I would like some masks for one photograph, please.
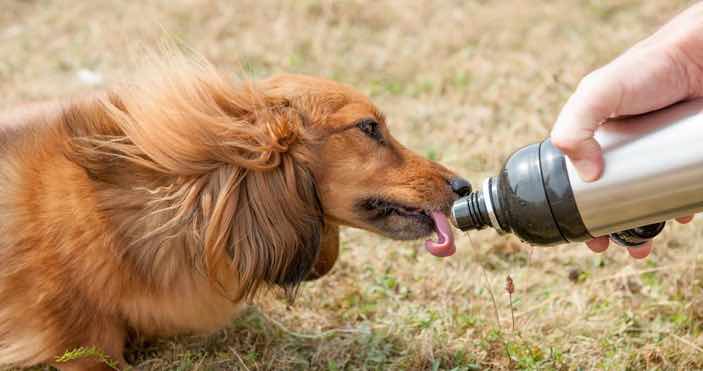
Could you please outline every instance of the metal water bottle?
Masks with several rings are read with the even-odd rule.
[[[465,231],[492,227],[502,233],[513,233],[525,242],[536,245],[551,245],[569,242],[579,242],[606,235],[618,244],[626,246],[639,246],[658,235],[668,220],[697,213],[703,210],[703,98],[676,104],[667,108],[647,114],[611,120],[605,123],[596,131],[595,136],[603,151],[605,167],[601,177],[592,183],[582,181],[569,159],[553,146],[549,140],[529,145],[513,153],[506,161],[499,175],[486,179],[480,189],[456,201],[452,207],[451,220],[455,227]]]

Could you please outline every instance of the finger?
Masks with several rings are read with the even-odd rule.
[[[602,237],[599,237],[589,241],[586,241],[586,245],[594,252],[598,253],[602,253],[608,249],[609,242],[609,238],[606,236]]]
[[[636,247],[631,247],[627,248],[628,252],[629,252],[630,256],[636,259],[642,259],[646,257],[651,253],[653,246],[653,244],[651,240],[643,245]]]
[[[583,181],[593,181],[599,177],[603,169],[603,162],[601,149],[599,144],[593,137],[598,126],[617,111],[621,94],[621,85],[614,79],[608,79],[608,69],[593,72],[583,79],[573,94],[562,109],[551,133],[552,143],[570,159]]]
[[[604,167],[604,161],[600,145],[594,138],[580,139],[568,139],[573,141],[567,144],[557,138],[557,142],[561,145],[560,149],[566,154],[576,170],[581,179],[587,182],[591,182],[597,180],[602,174]]]
[[[690,215],[690,216],[681,217],[676,219],[678,223],[685,224],[689,223],[694,219],[694,215]]]
[[[643,113],[665,107],[687,97],[689,93],[689,79],[683,61],[675,57],[671,48],[666,45],[656,45],[632,49],[609,64],[591,73],[580,82],[576,90],[563,107],[551,132],[552,143],[570,159],[583,181],[593,181],[599,177],[603,169],[603,164],[601,148],[593,138],[595,130],[605,121],[613,117]]]

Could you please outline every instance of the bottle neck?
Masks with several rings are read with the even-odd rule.
[[[489,226],[500,232],[504,232],[504,228],[501,225],[498,218],[499,208],[497,194],[496,177],[492,177],[485,179],[480,190],[473,192],[469,195],[457,201],[452,208],[451,217],[452,223],[458,228],[464,231],[482,229]]]

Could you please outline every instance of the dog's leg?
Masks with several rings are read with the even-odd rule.
[[[68,362],[55,362],[51,365],[62,371],[89,371],[128,370],[128,365],[124,359],[123,353],[127,334],[125,328],[115,323],[104,322],[95,328],[86,332],[86,340],[82,341],[79,346],[89,348],[93,347],[106,357],[104,360],[99,357],[87,357]],[[78,348],[74,346],[65,350],[69,351]]]
[[[339,227],[330,223],[326,224],[321,237],[321,243],[319,256],[306,280],[315,280],[327,274],[333,267],[339,256]]]

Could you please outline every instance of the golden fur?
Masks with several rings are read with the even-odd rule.
[[[253,297],[259,289],[274,284],[285,288],[292,296],[301,280],[319,278],[329,272],[338,257],[340,225],[357,227],[398,239],[414,239],[430,234],[431,224],[390,213],[378,206],[379,199],[417,209],[446,211],[455,197],[447,182],[452,172],[407,150],[390,135],[381,114],[366,97],[347,86],[315,77],[284,75],[253,83],[228,81],[207,65],[159,65],[136,83],[68,100],[22,107],[0,116],[0,355],[0,364],[23,366],[52,362],[56,356],[78,346],[96,346],[123,364],[122,351],[128,330],[148,336],[211,331],[229,323],[242,301]],[[359,120],[370,118],[378,124],[381,140],[373,139],[357,128]],[[55,365],[63,369],[101,369],[107,366],[91,360]]]

